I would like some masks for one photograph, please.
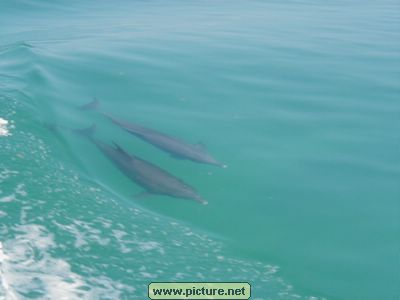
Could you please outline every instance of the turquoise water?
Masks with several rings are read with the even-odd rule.
[[[147,299],[147,284],[152,281],[246,281],[252,284],[252,299],[399,299],[400,193],[400,101],[400,45],[399,2],[394,0],[372,1],[185,1],[6,1],[0,1],[0,219],[0,299]],[[130,151],[162,167],[194,186],[209,203],[206,207],[190,201],[165,197],[134,198],[142,189],[130,181],[88,141],[66,131],[50,131],[47,122],[77,129],[97,123],[96,137],[107,142],[116,141]],[[94,111],[81,111],[76,108],[94,98],[100,99],[102,110],[194,143],[203,141],[211,154],[230,167],[224,169],[175,159],[123,131]]]

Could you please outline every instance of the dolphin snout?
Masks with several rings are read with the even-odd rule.
[[[207,201],[200,196],[199,196],[195,198],[196,201],[204,205],[207,205],[208,203],[208,201]]]

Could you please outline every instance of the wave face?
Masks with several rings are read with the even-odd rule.
[[[400,292],[396,285],[398,237],[400,233],[398,202],[400,197],[399,122],[400,37],[397,1],[289,1],[122,1],[117,5],[109,1],[5,1],[0,6],[0,299],[145,299],[150,281],[246,281],[252,285],[252,299],[395,299]],[[87,140],[62,128],[85,128],[93,123],[97,126],[96,137],[105,142],[117,142],[130,152],[158,165],[194,186],[210,205],[204,206],[190,201],[159,196],[137,199],[142,187],[131,182]],[[230,166],[225,169],[175,159],[118,128],[95,110],[81,111],[78,107],[91,101],[95,97],[101,101],[99,111],[158,130],[192,143],[204,143],[215,158]]]
[[[290,299],[297,299],[293,287],[277,275],[277,266],[254,260],[243,259],[231,254],[224,243],[211,235],[182,222],[139,207],[133,202],[122,199],[99,184],[91,183],[64,162],[53,159],[54,154],[42,139],[29,132],[17,130],[12,140],[3,144],[3,152],[9,159],[1,163],[0,181],[1,185],[0,204],[0,216],[2,220],[0,252],[0,296],[4,299],[142,299],[147,297],[147,285],[152,281],[202,281],[206,280],[217,281],[252,281],[254,295],[261,295],[257,299],[273,298],[279,293]]]

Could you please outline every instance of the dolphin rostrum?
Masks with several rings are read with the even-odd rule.
[[[174,197],[194,200],[206,205],[208,203],[197,193],[195,189],[171,174],[155,165],[132,154],[129,154],[116,143],[112,146],[99,140],[94,138],[93,135],[96,129],[94,123],[90,128],[74,130],[74,131],[86,137],[97,146],[98,149],[106,156],[129,178],[145,189],[145,191],[136,196],[143,197],[149,195],[165,195]]]
[[[227,166],[213,158],[207,151],[204,145],[200,143],[196,144],[191,144],[160,132],[134,123],[120,120],[106,113],[100,112],[105,116],[111,120],[115,124],[119,126],[134,135],[162,150],[169,153],[173,158],[190,160],[195,162],[219,166],[219,167],[226,168]],[[80,110],[98,110],[100,103],[96,97],[93,101],[87,104],[80,106]]]

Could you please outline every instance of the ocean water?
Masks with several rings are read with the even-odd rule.
[[[400,3],[395,0],[369,1],[294,1],[207,1],[88,1],[2,0],[0,4],[0,299],[147,299],[147,284],[153,281],[246,281],[252,285],[252,299],[399,299],[400,194]],[[206,207],[191,201],[158,196],[140,199],[134,196],[142,189],[130,181],[88,141],[66,130],[52,130],[48,123],[71,128],[85,128],[93,123],[97,125],[96,137],[106,142],[116,141],[129,151],[158,165],[193,185],[209,203]],[[102,111],[164,132],[192,143],[203,142],[211,154],[230,167],[224,169],[175,159],[121,130],[95,111],[82,111],[77,108],[95,98],[99,99]]]

